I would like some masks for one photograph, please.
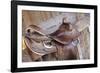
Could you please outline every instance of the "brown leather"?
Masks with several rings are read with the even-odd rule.
[[[68,23],[64,23],[64,21],[61,26],[60,26],[58,30],[57,29],[54,33],[47,35],[45,35],[45,31],[40,28],[39,27],[35,25],[31,25],[31,27],[29,26],[26,31],[25,40],[25,41],[27,48],[31,54],[31,56],[33,59],[33,61],[35,61],[39,59],[40,59],[44,60],[49,60],[53,58],[54,61],[54,59],[57,60],[68,60],[77,59],[79,55],[78,53],[78,49],[77,47],[78,41],[77,39],[80,34],[80,32],[78,32],[76,28],[72,25]],[[48,55],[50,58],[48,59]],[[47,44],[47,48],[46,46]],[[47,42],[48,41],[50,42]]]
[[[67,44],[73,40],[73,39],[77,39],[77,38],[80,34],[80,32],[79,32],[73,27],[70,29],[69,30],[70,26],[71,25],[72,26],[71,24],[67,23],[63,23],[59,28],[58,30],[51,34],[50,35],[53,39],[63,44]]]

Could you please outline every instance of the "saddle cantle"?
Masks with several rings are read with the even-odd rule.
[[[52,52],[56,52],[56,47],[49,43],[52,43],[50,41],[51,39],[46,36],[45,36],[44,32],[41,31],[44,31],[37,26],[35,25],[31,25],[26,29],[26,33],[24,38],[25,40],[26,45],[29,51],[32,56],[33,61],[34,60],[38,60],[37,59],[41,58],[41,56],[52,53]],[[48,47],[47,45],[48,43]],[[35,28],[34,29],[34,27],[35,27]]]
[[[36,25],[31,25],[27,28],[26,29],[25,39],[25,43],[28,49],[28,51],[30,54],[33,60],[34,61],[39,59],[46,55],[50,54],[55,53],[55,58],[59,60],[62,59],[66,60],[67,59],[76,59],[78,55],[78,51],[77,47],[78,41],[77,39],[80,34],[74,26],[69,23],[67,23],[63,22],[62,25],[60,25],[58,29],[52,33],[47,35],[45,30],[44,30],[38,26]]]

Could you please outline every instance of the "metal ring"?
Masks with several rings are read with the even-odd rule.
[[[53,46],[50,40],[49,42],[47,41],[43,41],[43,44],[45,48],[52,48]],[[47,43],[51,43],[51,45],[47,45]]]

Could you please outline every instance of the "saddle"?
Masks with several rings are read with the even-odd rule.
[[[47,60],[45,61],[50,60],[71,60],[78,59],[79,57],[79,55],[77,45],[79,41],[78,42],[78,37],[80,34],[80,33],[76,28],[75,26],[69,23],[65,23],[64,20],[57,30],[52,33],[48,34],[46,34],[46,30],[44,30],[40,27],[37,25],[31,25],[28,27],[26,29],[24,40],[25,43],[27,47],[27,51],[28,51],[33,61],[40,61],[44,60],[42,61]]]

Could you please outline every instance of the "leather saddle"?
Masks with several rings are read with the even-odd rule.
[[[80,35],[80,31],[79,33],[75,26],[69,23],[65,23],[64,20],[57,30],[52,33],[48,34],[46,34],[46,30],[44,30],[38,26],[36,25],[30,25],[30,26],[26,28],[25,36],[24,39],[25,39],[24,41],[27,47],[27,51],[28,51],[33,61],[48,60],[69,60],[78,59],[79,57],[77,45],[79,41],[78,40],[78,36]]]

